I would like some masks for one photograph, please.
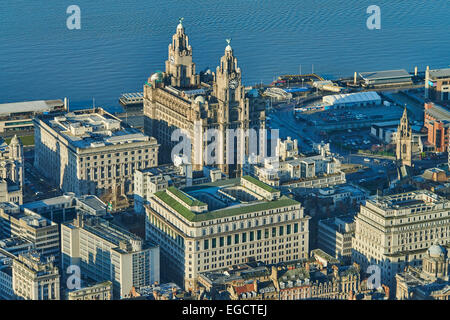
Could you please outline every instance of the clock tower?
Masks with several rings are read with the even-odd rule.
[[[227,39],[228,44],[225,49],[225,53],[220,60],[220,65],[216,68],[216,72],[214,76],[213,95],[218,99],[217,119],[219,126],[219,131],[222,135],[225,146],[222,159],[221,170],[231,177],[240,176],[242,172],[242,164],[245,158],[248,154],[248,138],[245,134],[249,128],[249,99],[245,97],[244,87],[242,84],[241,71],[237,63],[237,59],[234,55],[233,50],[230,44],[231,39]],[[243,134],[237,137],[236,140],[228,141],[226,131],[228,129],[235,130],[240,129]],[[228,144],[236,142],[233,148],[234,154],[229,153],[230,147]]]
[[[180,17],[176,32],[172,38],[172,42],[169,46],[168,53],[168,60],[166,60],[166,73],[169,77],[170,81],[169,84],[175,87],[183,88],[186,87],[197,87],[200,83],[200,76],[195,73],[195,63],[192,62],[192,48],[189,44],[189,39],[185,32],[184,27],[182,23],[184,19]]]

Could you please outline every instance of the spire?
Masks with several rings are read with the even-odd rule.
[[[185,18],[181,17],[179,19],[179,23],[177,27],[177,31],[179,29],[183,30],[184,28],[182,23],[184,19]]]
[[[229,39],[226,39],[227,44],[228,44],[226,48],[225,47],[225,51],[232,51],[232,48],[230,44],[232,39],[231,38],[227,38]]]
[[[16,134],[15,134],[13,138],[11,139],[10,144],[11,145],[15,145],[20,144],[20,142]]]

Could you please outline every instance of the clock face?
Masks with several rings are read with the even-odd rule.
[[[175,61],[174,56],[171,55],[169,58],[170,62],[173,64]]]
[[[238,85],[238,81],[235,79],[231,79],[229,82],[229,86],[231,89],[235,89]]]

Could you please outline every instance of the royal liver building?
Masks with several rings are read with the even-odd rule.
[[[241,81],[242,74],[229,41],[216,72],[196,73],[195,65],[192,60],[192,50],[181,19],[169,46],[168,59],[165,64],[165,72],[157,72],[152,75],[144,86],[145,133],[156,138],[161,145],[160,152],[160,163],[168,163],[172,161],[171,154],[184,155],[193,166],[193,170],[202,170],[203,166],[210,165],[218,167],[229,177],[241,176],[242,172],[242,165],[250,153],[262,153],[266,145],[261,138],[265,127],[265,102],[254,89],[247,93]],[[184,147],[180,153],[177,147],[189,145],[188,153]],[[253,140],[255,133],[258,138]]]

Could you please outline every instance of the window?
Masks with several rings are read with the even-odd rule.
[[[237,244],[239,243],[239,234],[235,234],[235,238],[234,243]]]
[[[206,238],[204,241],[204,250],[208,250],[209,248],[209,242]]]

